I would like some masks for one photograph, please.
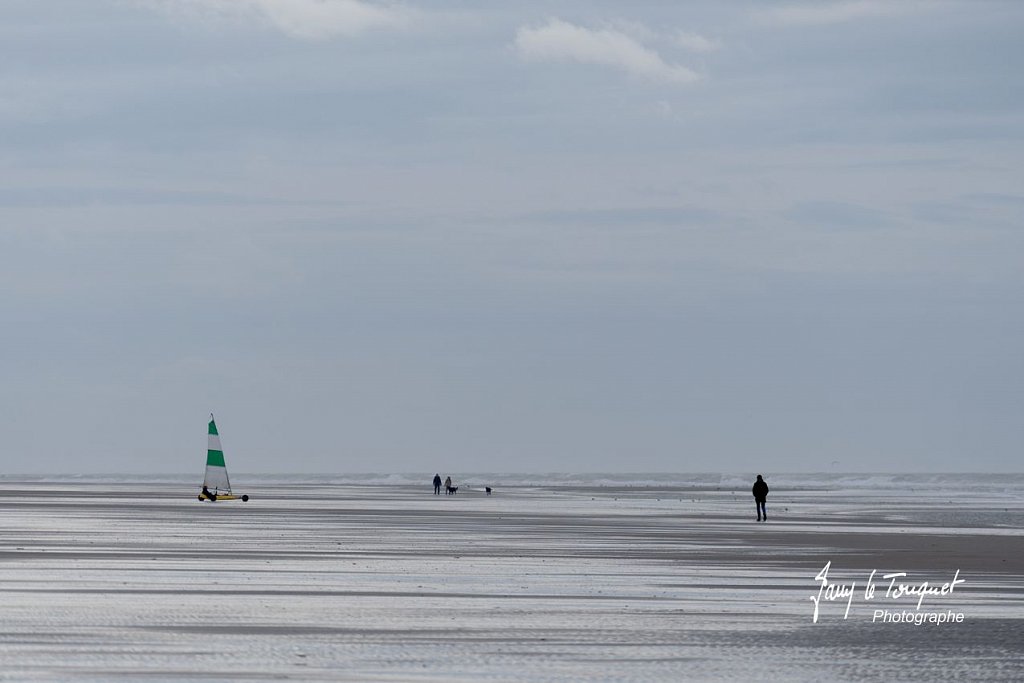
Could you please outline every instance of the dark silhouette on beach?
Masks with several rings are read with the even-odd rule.
[[[760,474],[759,474],[753,486],[752,491],[754,497],[757,510],[757,521],[761,522],[763,516],[763,521],[767,521],[766,504],[766,498],[769,492],[769,487]]]
[[[442,483],[442,481],[439,474],[435,474],[433,479],[434,493],[436,495],[440,495],[440,490]]]

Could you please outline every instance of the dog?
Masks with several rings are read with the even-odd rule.
[[[457,486],[446,486],[446,495],[456,495],[459,487]]]
[[[486,495],[491,495],[492,491],[491,487],[487,486],[489,487],[485,487]]]

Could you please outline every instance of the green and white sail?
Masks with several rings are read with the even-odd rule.
[[[218,495],[232,493],[225,464],[224,455],[218,431],[212,413],[208,428],[208,448],[206,470],[203,484],[210,492]]]

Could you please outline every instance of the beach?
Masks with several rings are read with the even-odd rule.
[[[0,680],[278,680],[468,681],[673,680],[1020,680],[1024,674],[1024,479],[1019,475],[832,477],[769,477],[768,523],[756,523],[749,484],[738,478],[682,475],[609,479],[473,476],[452,496],[434,496],[427,476],[422,484],[351,477],[235,477],[232,483],[252,500],[199,503],[196,484],[186,477],[8,477],[0,479]],[[916,591],[926,581],[936,592],[893,596],[899,582]],[[949,616],[946,623],[905,621],[919,613]],[[839,595],[832,601],[820,575],[828,562],[827,581]]]

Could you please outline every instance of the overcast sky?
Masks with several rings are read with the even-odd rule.
[[[968,1],[715,2],[255,0],[4,0],[0,5],[0,472],[202,472],[208,412],[216,413],[231,472],[684,471],[1021,471],[1024,437],[1024,3]]]

